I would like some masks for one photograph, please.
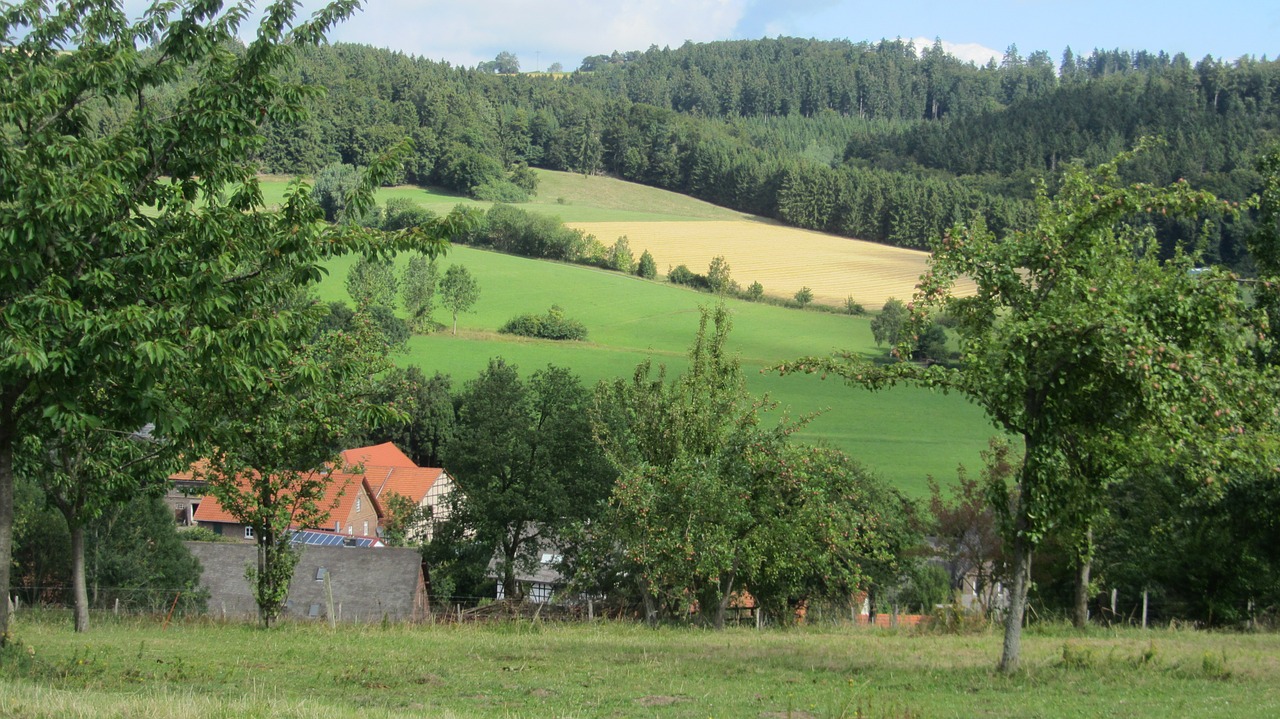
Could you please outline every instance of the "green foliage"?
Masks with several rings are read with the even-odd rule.
[[[902,343],[909,318],[909,312],[905,304],[900,300],[890,298],[883,306],[880,313],[871,320],[871,330],[877,345],[887,345],[892,349]]]
[[[451,265],[446,271],[440,282],[439,291],[443,306],[452,312],[454,322],[453,333],[457,334],[457,320],[458,314],[468,312],[478,299],[479,293],[479,285],[463,265]]]
[[[997,239],[982,223],[956,229],[937,242],[929,274],[921,281],[912,317],[917,332],[929,321],[929,312],[942,307],[957,321],[962,339],[962,370],[899,364],[881,370],[857,361],[835,370],[855,383],[873,388],[903,380],[959,389],[986,410],[1008,432],[1022,437],[1025,449],[1014,502],[995,506],[1007,519],[1007,539],[1012,546],[1013,576],[1002,669],[1016,668],[1031,551],[1050,529],[1081,534],[1097,515],[1104,490],[1118,466],[1142,456],[1179,456],[1196,472],[1210,477],[1268,444],[1272,407],[1258,397],[1272,395],[1273,376],[1253,371],[1250,349],[1262,325],[1243,301],[1232,278],[1215,272],[1192,272],[1193,260],[1182,253],[1161,260],[1148,217],[1192,216],[1222,208],[1213,197],[1180,183],[1165,187],[1121,184],[1118,169],[1132,154],[1095,169],[1068,167],[1056,198],[1041,190],[1035,227]],[[972,298],[952,298],[947,291],[961,275],[973,277],[980,291]]]
[[[722,295],[729,294],[734,287],[733,281],[730,274],[730,267],[723,256],[716,256],[711,260],[706,277],[706,284],[714,294]]]
[[[687,266],[682,264],[668,271],[667,277],[668,281],[674,284],[688,286],[700,289],[707,289],[709,285],[706,277],[692,272]]]
[[[757,281],[753,281],[752,283],[743,294],[744,298],[750,301],[761,301],[764,297],[764,289],[762,284]]]
[[[537,564],[539,547],[552,546],[561,529],[572,522],[592,517],[613,476],[592,439],[586,411],[591,397],[574,374],[551,365],[523,381],[514,367],[495,357],[477,378],[467,383],[458,398],[456,436],[448,446],[446,458],[450,471],[458,476],[462,491],[451,493],[448,520],[456,529],[442,529],[442,541],[452,536],[456,545],[470,535],[496,553],[506,597],[522,596],[515,579],[517,572]]]
[[[311,191],[313,199],[323,212],[325,221],[356,224],[368,224],[373,216],[373,207],[359,213],[347,210],[353,195],[361,186],[360,169],[352,165],[340,163],[332,163],[324,167],[317,175]]]
[[[628,238],[624,235],[618,238],[610,251],[608,263],[609,268],[627,274],[631,274],[637,271],[637,265],[629,244]],[[649,261],[652,263],[652,256]]]
[[[797,291],[794,296],[794,299],[797,305],[802,309],[812,302],[813,298],[812,290],[806,286]]]
[[[203,434],[203,414],[189,412],[180,388],[247,389],[261,386],[296,333],[312,329],[299,318],[310,310],[292,300],[301,288],[320,280],[322,261],[348,252],[379,253],[417,245],[435,252],[437,228],[383,238],[358,227],[323,225],[323,211],[304,184],[293,182],[276,208],[265,208],[252,159],[263,145],[262,124],[286,126],[299,120],[316,91],[284,76],[296,48],[319,43],[327,29],[354,9],[347,2],[328,6],[298,23],[292,3],[266,6],[255,37],[245,45],[236,37],[246,16],[242,8],[152,6],[131,22],[117,4],[49,5],[35,1],[0,12],[0,36],[11,51],[0,52],[0,227],[5,238],[7,267],[0,284],[0,499],[0,595],[8,595],[13,517],[13,457],[20,436],[53,437],[59,430],[132,432],[146,422],[157,424],[157,434],[178,443]],[[346,198],[346,216],[363,217],[372,210],[372,191],[407,147],[399,144],[373,163]],[[110,402],[88,402],[90,392],[109,388]],[[0,644],[9,638],[8,613],[0,612]],[[94,123],[108,111],[111,122]]]
[[[642,278],[651,280],[656,279],[657,273],[656,263],[650,252],[646,249],[642,253],[636,267],[635,273]]]
[[[550,340],[586,340],[588,333],[586,327],[579,321],[566,317],[562,309],[558,305],[553,305],[544,316],[529,313],[518,316],[510,320],[499,329],[499,333],[517,335]]]
[[[386,258],[370,257],[360,257],[348,273],[346,281],[346,289],[358,308],[362,309],[373,306],[394,307],[399,290],[399,283],[395,275],[391,260]]]
[[[399,197],[388,198],[384,207],[381,229],[388,231],[405,230],[430,224],[436,217],[435,213],[422,207],[416,202],[407,198]]]
[[[331,481],[328,470],[343,446],[364,435],[367,427],[381,420],[401,417],[395,409],[372,404],[377,374],[387,369],[387,347],[368,320],[357,314],[354,330],[325,333],[316,341],[295,345],[287,361],[266,371],[260,382],[244,391],[234,387],[212,388],[194,398],[209,417],[202,455],[208,460],[193,467],[194,474],[208,482],[209,491],[236,521],[252,527],[258,550],[258,564],[247,569],[263,625],[270,626],[278,617],[285,603],[297,555],[289,540],[290,527],[327,527],[330,508],[323,503]]]
[[[846,297],[845,305],[845,309],[848,314],[856,316],[860,316],[865,314],[865,308],[859,303],[855,301],[852,296]]]
[[[439,281],[439,272],[436,260],[416,253],[409,260],[400,279],[400,283],[405,311],[408,315],[408,324],[413,331],[420,333],[430,332],[433,327],[431,315],[435,305],[437,288]]]
[[[529,192],[507,179],[489,180],[473,187],[470,194],[475,198],[479,200],[502,203],[519,203],[528,202],[530,198]]]
[[[654,376],[649,361],[639,365],[633,378],[597,386],[592,421],[610,462],[618,472],[605,515],[583,531],[587,548],[580,560],[579,581],[595,589],[607,587],[639,594],[647,621],[684,616],[695,598],[706,621],[723,628],[726,605],[734,592],[745,588],[778,619],[785,622],[795,604],[807,598],[847,596],[861,580],[861,561],[889,561],[874,513],[886,510],[867,501],[872,479],[840,453],[794,446],[789,442],[792,426],[761,430],[756,410],[746,393],[738,361],[725,350],[730,324],[724,305],[705,309],[689,357],[689,371],[668,383],[664,367]]]
[[[417,367],[393,369],[380,379],[371,402],[396,409],[400,416],[383,419],[371,427],[364,444],[376,444],[391,442],[404,451],[419,467],[442,467],[445,449],[454,435],[455,420],[450,377],[437,372],[430,379]]]
[[[554,217],[526,212],[508,205],[499,204],[493,206],[486,214],[484,227],[471,238],[471,244],[493,248],[499,251],[529,257],[551,259],[580,263],[586,259],[588,245],[586,236],[579,230],[574,230],[566,227]]]

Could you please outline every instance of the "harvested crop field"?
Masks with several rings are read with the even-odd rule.
[[[683,263],[697,273],[705,273],[712,258],[722,254],[730,266],[732,278],[744,287],[757,280],[768,295],[789,298],[806,285],[812,290],[816,302],[840,306],[850,296],[869,310],[878,310],[888,298],[909,299],[920,276],[926,269],[927,253],[782,226],[768,221],[727,220],[723,221],[619,222],[575,222],[568,225],[594,235],[602,244],[611,245],[619,236],[627,235],[631,249],[637,257],[646,249],[654,256],[660,273]],[[957,294],[972,294],[975,288],[967,281],[957,285]]]

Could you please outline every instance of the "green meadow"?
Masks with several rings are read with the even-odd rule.
[[[163,629],[158,619],[100,620],[89,636],[71,633],[67,613],[20,612],[15,622],[18,641],[0,652],[0,716],[26,719],[62,717],[272,717],[436,717],[458,719],[489,717],[667,717],[674,719],[761,717],[782,719],[1063,718],[1123,717],[1130,719],[1180,717],[1249,719],[1280,715],[1280,635],[1095,628],[1082,633],[1054,625],[1031,627],[1024,638],[1023,669],[1010,677],[994,672],[1001,634],[991,630],[960,636],[826,624],[789,630],[733,628],[720,632],[681,628],[648,629],[629,622],[562,624],[520,621],[493,625],[341,626],[334,631],[322,624],[285,624],[266,632],[244,625],[179,620]]]
[[[440,307],[434,318],[450,330],[413,338],[395,363],[450,375],[457,386],[477,375],[492,357],[502,357],[528,374],[549,364],[570,368],[587,383],[629,376],[647,358],[675,373],[684,370],[686,351],[696,331],[700,307],[716,301],[710,294],[592,268],[509,256],[455,245],[441,261],[441,273],[452,263],[464,264],[482,287],[474,312],[460,316],[458,336],[451,334],[452,318]],[[729,300],[735,321],[730,346],[740,357],[753,395],[768,395],[777,405],[770,417],[809,418],[801,437],[840,448],[912,496],[924,496],[930,474],[945,483],[960,464],[975,470],[980,466],[979,454],[996,431],[979,410],[958,396],[903,386],[875,394],[814,376],[779,376],[762,370],[786,359],[850,350],[876,358],[884,354],[873,342],[868,318]],[[539,195],[521,209],[558,216],[564,221],[678,221],[759,219],[677,194],[610,178],[539,170]],[[518,313],[544,313],[553,303],[588,327],[589,342],[536,341],[500,335],[495,331]],[[458,204],[484,209],[491,205],[437,189],[413,187],[380,189],[377,201],[403,197],[442,215]],[[343,284],[354,257],[331,262],[329,276],[319,289],[321,299],[350,301]],[[278,203],[288,180],[272,176],[261,183],[267,203]]]
[[[434,318],[450,328],[427,336],[415,336],[395,362],[449,374],[457,384],[474,377],[493,357],[501,357],[528,373],[552,363],[572,369],[587,383],[630,375],[645,358],[667,366],[671,374],[684,370],[686,351],[696,332],[700,307],[716,300],[711,295],[592,268],[520,258],[455,245],[441,261],[441,272],[454,262],[465,265],[482,288],[474,313],[459,316],[459,335],[451,334],[451,317],[439,308]],[[979,410],[958,396],[905,387],[873,393],[814,376],[783,376],[761,371],[782,360],[849,349],[878,357],[867,318],[794,309],[730,300],[734,323],[730,347],[741,359],[751,392],[770,396],[779,406],[771,415],[798,418],[816,414],[802,432],[803,437],[837,446],[913,496],[924,495],[928,474],[946,481],[960,463],[976,470],[980,452],[995,431]],[[588,342],[560,342],[529,340],[496,334],[496,329],[518,313],[546,311],[553,303],[586,325],[590,333]],[[322,300],[348,300],[343,283],[353,257],[331,264],[329,278],[321,287]]]

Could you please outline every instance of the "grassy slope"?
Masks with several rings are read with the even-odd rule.
[[[13,717],[423,717],[855,717],[1063,717],[1273,717],[1280,713],[1280,637],[1274,635],[1097,629],[1082,635],[1056,628],[1029,630],[1024,640],[1024,673],[1007,678],[992,671],[1001,640],[995,631],[967,636],[936,636],[830,625],[791,631],[732,629],[721,633],[679,629],[649,630],[626,623],[567,625],[517,623],[493,626],[341,627],[335,632],[320,624],[286,625],[266,633],[246,626],[178,622],[165,631],[149,621],[99,625],[89,636],[72,634],[65,613],[55,623],[24,612],[16,623],[17,635],[33,649],[16,646],[0,654],[0,716]],[[1077,663],[1063,666],[1064,645]]]
[[[649,357],[677,372],[684,367],[684,355],[696,331],[699,306],[714,300],[708,294],[588,268],[525,259],[456,246],[442,262],[441,272],[452,262],[464,263],[482,286],[476,313],[461,316],[459,337],[442,334],[415,337],[397,363],[450,374],[457,386],[475,376],[492,357],[501,356],[528,373],[552,363],[572,369],[589,384],[601,379],[630,376],[637,364]],[[786,359],[847,349],[877,355],[867,319],[731,301],[736,320],[731,347],[740,354],[753,394],[769,393],[793,417],[822,412],[801,434],[810,441],[825,441],[845,451],[913,496],[924,496],[928,474],[946,481],[962,463],[976,471],[980,452],[995,431],[978,410],[959,397],[905,387],[874,394],[810,376],[761,375],[759,369]],[[608,178],[539,170],[539,195],[519,208],[555,215],[566,221],[683,221],[744,219],[752,217],[670,192]],[[494,333],[507,319],[524,312],[543,312],[554,302],[589,328],[591,342],[568,344],[514,339]],[[404,196],[442,215],[459,203],[481,207],[490,205],[443,191],[411,187],[382,189],[378,200]],[[331,277],[321,288],[322,299],[350,301],[342,285],[352,258],[331,265]],[[284,192],[284,180],[272,177],[262,184],[267,203],[277,202]],[[443,310],[436,311],[437,320],[451,325]]]
[[[571,368],[588,382],[629,375],[647,356],[677,372],[685,366],[684,355],[696,331],[699,306],[714,300],[710,295],[594,269],[519,258],[457,246],[442,261],[441,271],[454,262],[465,264],[482,287],[475,313],[459,317],[460,336],[444,333],[415,337],[397,363],[450,374],[458,384],[475,376],[491,357],[501,356],[529,373],[550,363]],[[846,451],[913,495],[923,495],[926,475],[951,478],[958,462],[976,469],[980,450],[994,431],[978,410],[960,398],[912,388],[901,388],[874,394],[810,376],[762,375],[758,370],[781,360],[844,349],[876,353],[867,318],[795,310],[731,300],[735,324],[730,347],[740,355],[753,394],[769,393],[794,416],[825,410],[803,433],[809,440],[823,439]],[[516,339],[495,334],[495,330],[517,313],[545,311],[553,302],[590,329],[589,343],[562,343]],[[342,284],[350,260],[333,264],[331,279],[322,286],[323,300],[347,299]],[[449,324],[445,311],[437,310],[436,319]]]

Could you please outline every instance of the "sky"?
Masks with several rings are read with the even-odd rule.
[[[1229,61],[1243,55],[1280,57],[1280,2],[1273,0],[1160,1],[1142,0],[950,0],[365,0],[365,9],[330,33],[331,40],[366,44],[469,67],[507,50],[517,55],[523,71],[541,70],[558,61],[566,70],[576,69],[585,56],[698,42],[783,36],[857,41],[902,38],[923,46],[938,38],[953,55],[982,64],[1015,44],[1023,57],[1037,50],[1047,51],[1057,64],[1068,45],[1078,55],[1090,53],[1094,48],[1183,52],[1194,62],[1209,54]],[[305,12],[320,6],[320,0],[301,0]]]

